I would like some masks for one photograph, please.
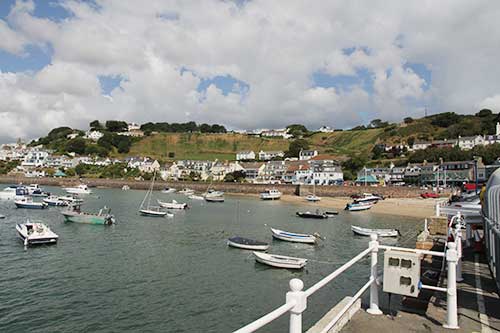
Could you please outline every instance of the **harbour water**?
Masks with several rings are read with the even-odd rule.
[[[343,211],[336,217],[324,220],[301,219],[295,216],[296,210],[311,210],[310,206],[291,205],[281,201],[263,202],[253,198],[227,195],[225,203],[208,203],[201,201],[190,201],[182,195],[154,193],[157,198],[190,202],[191,209],[175,212],[175,218],[151,218],[138,216],[138,208],[146,191],[106,189],[94,189],[94,194],[87,197],[83,210],[97,210],[105,205],[111,207],[117,221],[113,227],[64,223],[59,208],[52,207],[43,211],[16,209],[13,202],[0,201],[0,213],[7,216],[0,224],[0,332],[231,332],[284,303],[289,280],[295,277],[303,280],[307,288],[368,246],[369,238],[352,235],[350,225],[400,229],[404,240],[387,242],[392,245],[414,245],[414,237],[422,226],[421,220],[373,214],[369,212],[348,213]],[[304,317],[304,327],[310,327],[333,305],[365,283],[369,273],[368,260],[354,267],[310,298]],[[249,252],[226,247],[226,238],[236,235],[272,242],[269,252],[311,259],[305,269],[297,272],[270,268],[256,263]],[[25,250],[15,231],[15,224],[24,222],[27,218],[43,222],[59,235],[59,243],[54,246],[31,247]],[[297,244],[271,240],[270,226],[295,232],[318,233],[324,238],[318,245]],[[268,327],[264,332],[284,331],[288,318],[282,318]],[[47,188],[49,192],[62,193],[59,188]]]

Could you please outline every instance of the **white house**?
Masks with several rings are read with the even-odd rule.
[[[141,126],[139,124],[135,123],[131,122],[133,123],[128,123],[128,131],[130,132],[136,130],[140,130]]]
[[[84,138],[89,139],[93,141],[97,141],[102,137],[105,135],[102,132],[93,130],[88,130],[90,131],[87,131],[84,137]]]
[[[328,167],[320,168],[312,172],[311,178],[308,183],[319,185],[331,185],[338,184],[343,182],[343,172],[340,166],[334,166],[332,167]]]
[[[72,139],[74,139],[80,135],[77,133],[71,133],[66,136],[66,137],[71,140]]]
[[[303,150],[301,149],[299,153],[299,160],[303,161],[304,160],[309,160],[314,157],[318,155],[318,152],[315,150]]]
[[[459,136],[458,141],[458,145],[460,149],[465,150],[469,150],[479,145],[484,145],[485,143],[485,139],[484,137],[480,135],[475,135],[477,136],[473,136],[463,137]]]
[[[262,149],[259,153],[259,160],[271,160],[275,158],[283,158],[284,156],[284,152],[282,151],[262,151]]]
[[[252,151],[239,151],[241,152],[237,152],[236,156],[236,160],[238,161],[247,160],[255,160],[256,156],[254,152]]]
[[[326,133],[330,133],[334,132],[334,129],[330,128],[332,127],[327,126],[323,126],[317,130],[320,132]]]
[[[44,166],[45,162],[49,155],[50,154],[46,151],[35,149],[31,149],[33,150],[28,151],[22,163],[21,164],[22,167],[39,167]]]
[[[431,146],[431,142],[421,141],[416,141],[411,148],[411,150],[423,150]]]
[[[147,173],[151,173],[155,171],[159,171],[160,169],[160,165],[158,161],[156,160],[152,161],[150,160],[146,160],[137,168],[142,172]]]

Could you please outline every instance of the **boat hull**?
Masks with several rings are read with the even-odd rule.
[[[167,214],[167,212],[152,211],[146,210],[141,210],[139,211],[141,215],[151,217],[165,217]]]
[[[33,245],[52,244],[56,244],[58,240],[58,236],[52,233],[52,235],[42,236],[37,236],[39,237],[31,236],[33,237],[28,236],[26,230],[21,225],[17,224],[16,226],[16,230],[19,238],[27,245]]]
[[[306,212],[298,212],[295,214],[299,217],[303,218],[320,219],[327,219],[328,217],[328,215],[326,214],[318,214]]]
[[[307,259],[298,258],[283,256],[267,254],[257,252],[253,252],[254,255],[257,262],[270,266],[278,268],[295,269],[301,269],[307,264]]]
[[[301,243],[314,244],[316,243],[316,239],[314,236],[310,235],[291,233],[275,229],[271,229],[273,238],[274,238],[285,241]]]
[[[205,197],[205,201],[210,202],[224,202],[224,197]]]
[[[101,216],[89,214],[78,214],[66,213],[62,213],[65,219],[65,222],[79,223],[84,224],[103,225],[107,225],[112,224],[112,218],[107,216]]]
[[[15,202],[15,204],[17,208],[32,209],[43,209],[47,208],[48,205],[45,203],[41,204],[37,203],[21,203]]]
[[[389,229],[370,229],[353,226],[351,226],[351,230],[352,230],[354,234],[362,236],[369,236],[373,234],[375,234],[380,237],[396,237],[400,234],[397,230]]]
[[[227,244],[228,246],[241,249],[259,251],[264,251],[268,249],[269,249],[269,244],[261,242],[253,242],[256,244],[250,244],[254,241],[250,240],[243,239],[229,238]],[[247,241],[249,242],[244,242]]]

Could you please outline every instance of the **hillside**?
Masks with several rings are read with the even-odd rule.
[[[271,139],[239,134],[223,133],[225,134],[189,133],[161,133],[146,137],[132,145],[128,156],[148,156],[162,160],[175,159],[197,159],[195,160],[209,159],[230,160],[235,158],[236,152],[246,150],[252,150],[257,153],[261,150],[278,150],[287,151],[290,141],[279,138],[275,138]]]

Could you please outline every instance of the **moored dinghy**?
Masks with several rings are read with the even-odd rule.
[[[322,213],[318,210],[315,211],[317,212],[312,212],[308,211],[304,212],[296,212],[296,215],[302,218],[306,218],[321,219],[325,219],[329,217],[326,213]]]
[[[185,203],[180,203],[175,200],[172,200],[172,202],[165,202],[158,200],[157,201],[158,203],[161,207],[169,209],[185,209],[187,208],[187,204]]]
[[[156,172],[154,172],[151,184],[140,206],[139,210],[140,214],[144,216],[155,217],[174,216],[170,213],[168,213],[161,208],[163,207],[156,206],[152,206],[151,203],[152,193],[154,188],[154,184],[156,175]]]
[[[229,246],[242,249],[253,250],[265,251],[269,248],[269,244],[265,242],[250,239],[241,237],[231,237],[233,238],[229,238],[227,243],[228,245]]]
[[[355,234],[365,236],[370,236],[371,234],[375,234],[380,237],[396,237],[400,235],[400,233],[398,229],[374,229],[364,228],[356,226],[351,226],[351,229]]]
[[[372,203],[364,203],[360,202],[358,203],[354,202],[356,203],[348,203],[345,208],[345,210],[352,211],[361,211],[371,209],[373,205]]]
[[[256,261],[270,266],[279,268],[296,269],[300,269],[304,267],[307,263],[307,259],[294,257],[285,256],[265,253],[259,252],[253,252],[255,257]]]
[[[294,233],[281,230],[277,229],[271,228],[273,238],[280,239],[280,240],[292,242],[307,243],[312,244],[316,243],[316,238],[314,235],[306,234]]]

